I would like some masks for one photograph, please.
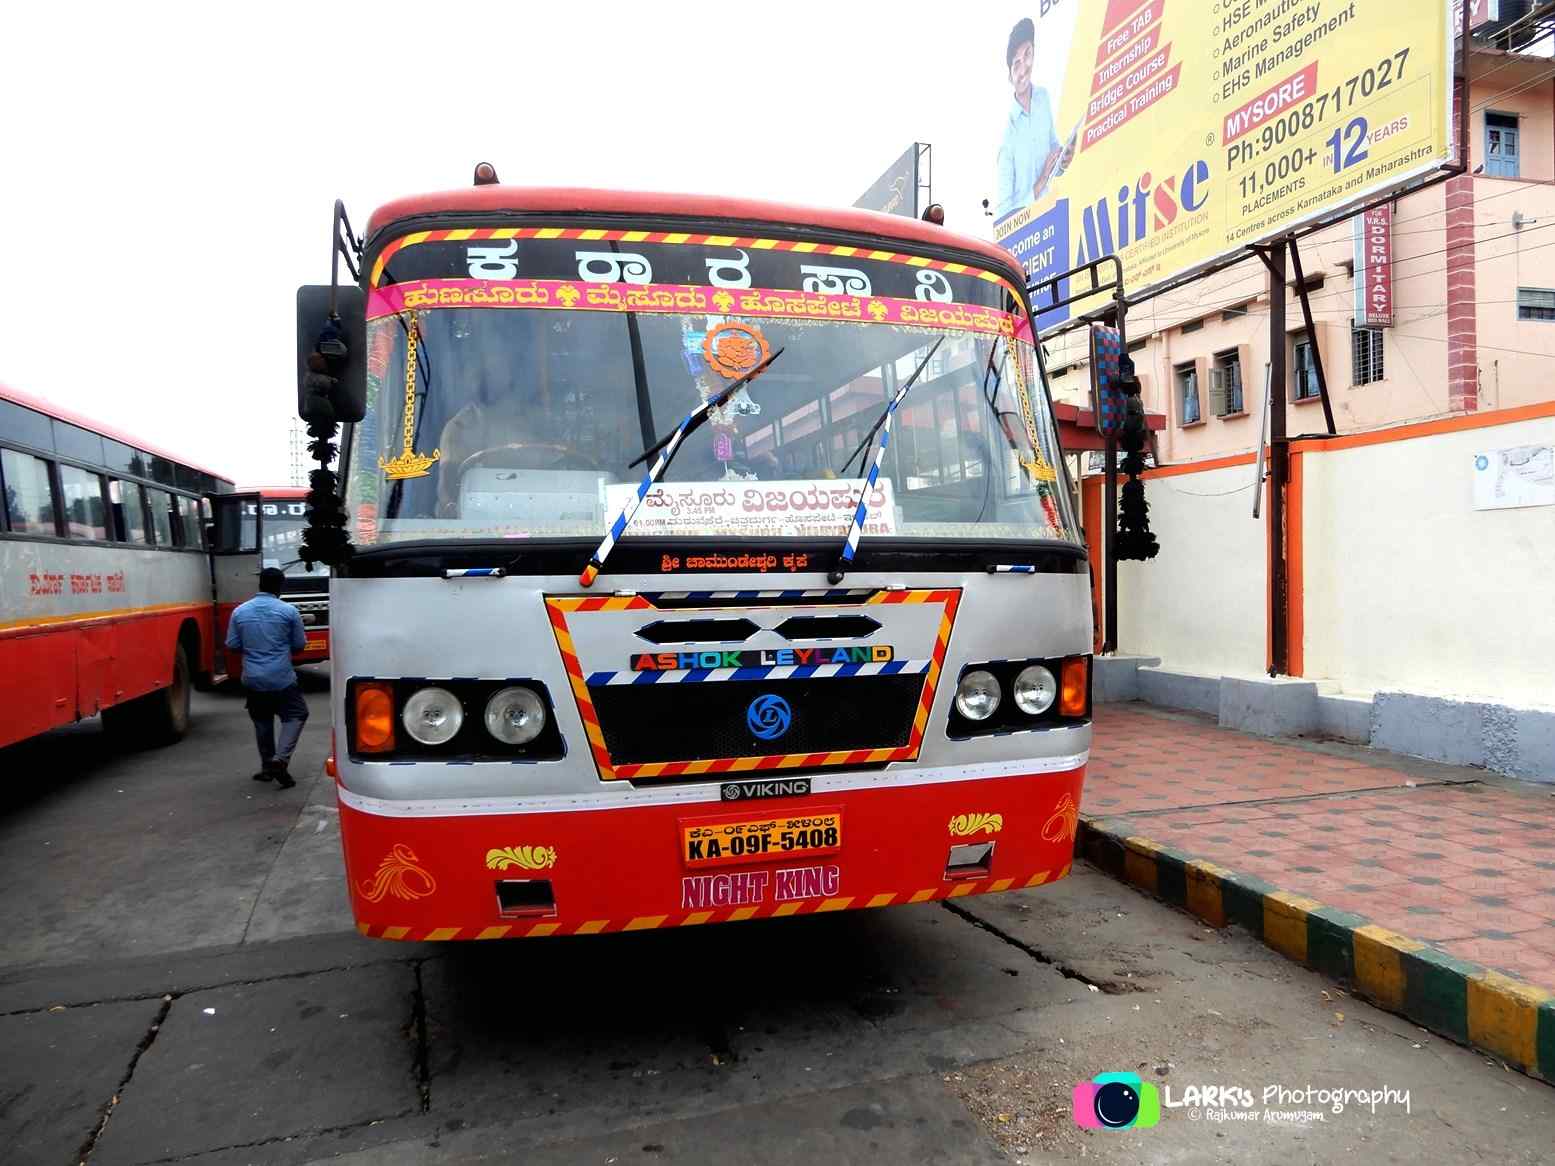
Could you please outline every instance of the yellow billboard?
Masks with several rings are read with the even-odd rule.
[[[1112,253],[1123,262],[1127,292],[1134,298],[1244,249],[1414,181],[1451,161],[1453,86],[1451,0],[1030,0],[1024,5],[1001,4],[1008,89],[991,202],[995,238],[1018,256],[1033,281]],[[1043,326],[1057,322],[1063,313],[1048,313]]]

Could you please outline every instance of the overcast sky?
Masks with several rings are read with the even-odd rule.
[[[946,205],[950,227],[987,236],[982,209],[1009,100],[1003,57],[1008,28],[1031,4],[888,3],[695,4],[443,3],[202,5],[12,5],[0,51],[0,256],[0,381],[120,427],[251,485],[286,482],[288,430],[295,407],[293,294],[298,283],[327,281],[329,213],[339,195],[360,227],[377,204],[405,194],[467,184],[475,161],[492,160],[504,182],[729,193],[824,205],[848,205],[915,139],[933,144],[935,197]]]

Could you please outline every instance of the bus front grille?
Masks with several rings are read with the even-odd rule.
[[[808,754],[850,750],[900,748],[908,745],[925,677],[921,675],[876,675],[863,677],[610,685],[589,688],[611,761],[617,765]],[[768,700],[753,712],[761,697],[780,697],[781,705]],[[786,729],[774,732],[786,719]]]

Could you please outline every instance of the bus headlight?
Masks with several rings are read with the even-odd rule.
[[[452,692],[440,687],[430,686],[417,690],[405,703],[401,716],[402,722],[408,734],[421,745],[434,746],[445,744],[457,735],[463,724],[463,710],[459,700]]]
[[[997,680],[989,671],[976,670],[966,674],[961,678],[954,701],[957,711],[968,720],[978,722],[988,720],[997,710],[1001,701],[1000,687]]]
[[[508,745],[524,745],[538,737],[546,725],[546,712],[544,702],[532,689],[520,686],[509,686],[493,694],[485,708],[484,719],[487,730],[494,738]]]
[[[1043,665],[1035,664],[1025,668],[1015,677],[1012,687],[1013,700],[1021,711],[1032,716],[1039,716],[1052,707],[1058,692],[1058,685],[1052,672]]]

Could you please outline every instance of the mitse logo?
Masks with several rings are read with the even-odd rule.
[[[1157,183],[1151,172],[1143,172],[1133,184],[1119,186],[1115,198],[1103,197],[1082,209],[1078,244],[1074,263],[1078,266],[1115,254],[1178,221],[1181,216],[1199,211],[1208,202],[1210,170],[1207,161],[1197,160],[1189,165],[1180,177],[1171,174]]]

